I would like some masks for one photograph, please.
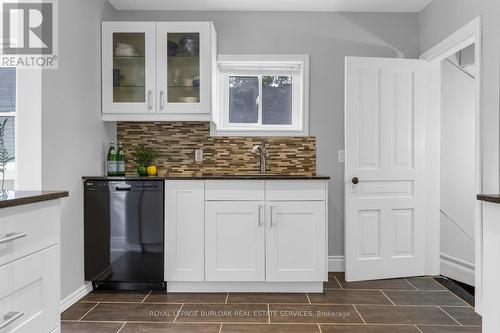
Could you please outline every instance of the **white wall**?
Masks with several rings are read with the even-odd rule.
[[[59,2],[59,70],[45,70],[42,74],[42,188],[46,190],[69,190],[70,194],[68,198],[62,200],[61,241],[62,283],[62,297],[65,297],[84,284],[83,262],[84,258],[83,245],[83,193],[81,175],[102,175],[102,152],[103,142],[107,142],[116,135],[113,127],[103,123],[100,117],[101,107],[100,98],[101,94],[100,79],[100,20],[111,20],[114,11],[106,0],[64,0]]]
[[[474,266],[474,212],[476,199],[475,186],[475,89],[475,80],[455,66],[446,61],[442,61],[441,68],[442,91],[441,128],[441,191],[440,195],[441,211],[440,251],[442,255],[441,274],[468,284],[474,284],[474,270],[469,269]]]
[[[481,99],[482,105],[481,115],[482,119],[482,148],[483,193],[498,193],[500,182],[500,137],[499,96],[500,78],[499,74],[500,58],[500,44],[498,40],[498,33],[500,29],[500,2],[496,0],[435,0],[419,14],[420,36],[420,50],[424,52],[465,25],[477,16],[482,16],[483,22],[482,55],[483,66],[481,75],[482,93]]]
[[[310,55],[310,134],[317,137],[317,157],[318,173],[332,177],[329,186],[329,254],[333,256],[344,256],[344,165],[337,162],[337,150],[344,149],[344,61],[346,56],[399,57],[418,58],[419,52],[417,14],[409,13],[392,14],[370,13],[306,13],[264,12],[144,12],[119,11],[117,15],[117,20],[146,21],[213,21],[218,35],[218,54],[256,54],[297,53]]]

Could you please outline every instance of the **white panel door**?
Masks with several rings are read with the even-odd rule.
[[[154,22],[102,22],[102,113],[106,114],[135,113],[156,113],[156,80],[155,69],[156,49],[155,36],[156,26]]]
[[[243,202],[206,201],[205,250],[205,273],[206,281],[264,281],[265,277],[265,247],[264,204],[260,202]]]
[[[346,280],[351,281],[423,275],[425,271],[426,242],[425,236],[425,121],[428,68],[428,63],[420,60],[371,58],[346,58],[345,143],[346,154],[345,167],[345,248]]]
[[[205,204],[204,197],[204,180],[166,180],[165,206],[166,210],[165,215],[166,220],[165,237],[165,281],[204,281],[204,208]]]
[[[326,254],[325,247],[326,213],[325,201],[311,201],[309,202],[278,202],[268,203],[267,212],[268,210],[266,241],[266,281],[323,281],[325,276],[325,258]]]

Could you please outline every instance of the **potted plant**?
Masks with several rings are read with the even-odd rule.
[[[5,174],[7,163],[15,159],[14,158],[14,157],[9,156],[9,152],[5,146],[4,140],[5,128],[8,118],[6,118],[0,126],[0,173],[2,174],[1,187],[1,191],[3,192],[4,190]]]
[[[156,175],[156,167],[152,164],[157,156],[157,152],[151,148],[147,148],[141,145],[141,146],[137,147],[134,153],[134,160],[137,164],[137,171],[139,176]]]

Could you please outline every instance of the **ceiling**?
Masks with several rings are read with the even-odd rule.
[[[212,11],[307,11],[332,12],[419,12],[429,4],[432,0],[108,0],[117,10],[189,10]]]

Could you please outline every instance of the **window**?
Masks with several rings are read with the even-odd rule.
[[[308,55],[277,55],[255,56],[246,55],[244,56],[219,56],[218,69],[218,98],[212,130],[212,135],[308,135]]]
[[[15,130],[16,126],[15,122],[16,108],[16,68],[4,68],[0,68],[0,124],[6,123],[4,133],[4,144],[10,157],[15,157],[15,139],[16,135]],[[15,177],[15,160],[13,160],[7,164],[5,174],[6,184],[5,188],[12,188]]]

